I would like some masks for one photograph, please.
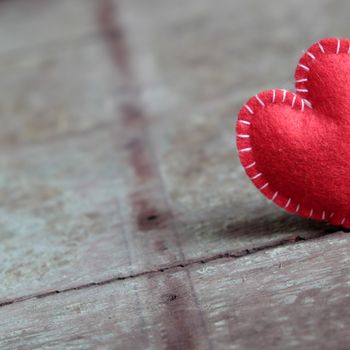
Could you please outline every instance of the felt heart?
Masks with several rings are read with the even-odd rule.
[[[310,47],[300,59],[295,75],[295,93],[280,89],[265,91],[249,99],[239,112],[236,129],[237,135],[237,146],[241,162],[252,182],[265,196],[284,209],[304,217],[328,221],[333,224],[350,228],[350,41],[341,39],[324,39]]]

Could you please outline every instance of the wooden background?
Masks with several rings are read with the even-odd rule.
[[[294,68],[302,50],[325,36],[349,37],[350,2],[329,0],[294,1],[224,0],[0,0],[0,11],[0,349],[350,349],[350,235],[333,227],[288,215],[263,199],[243,173],[234,148],[235,114],[248,96],[267,88],[292,88]]]

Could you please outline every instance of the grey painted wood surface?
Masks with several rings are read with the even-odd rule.
[[[2,122],[0,133],[0,280],[0,321],[0,348],[63,348],[145,348],[252,348],[263,340],[251,320],[267,311],[267,305],[249,309],[250,299],[242,293],[239,306],[247,317],[239,328],[244,336],[238,336],[231,317],[236,304],[232,304],[229,292],[240,293],[230,281],[233,258],[305,239],[314,239],[305,246],[301,243],[283,251],[282,258],[298,267],[295,255],[328,248],[329,264],[346,258],[337,241],[347,244],[346,234],[325,240],[320,237],[338,230],[324,224],[311,222],[284,213],[263,199],[244,176],[234,150],[234,115],[245,98],[259,90],[272,87],[290,87],[295,64],[302,49],[323,36],[346,36],[349,2],[314,1],[271,1],[267,7],[256,1],[222,1],[219,6],[208,0],[174,1],[80,0],[65,1],[41,0],[2,0],[0,4],[0,115]],[[272,317],[263,318],[264,329],[270,326],[274,332],[287,326],[277,317],[286,311],[281,300],[271,298]],[[251,281],[267,278],[275,262],[250,256],[241,259],[262,268]],[[333,316],[341,322],[324,329],[337,335],[327,345],[343,345],[341,324],[347,315],[337,308]],[[316,348],[322,337],[304,337],[288,334],[282,337],[290,347],[305,344]],[[296,281],[296,294],[309,286],[300,273],[286,275],[286,284]],[[289,308],[287,321],[296,326],[304,314]],[[313,334],[319,318],[325,317],[330,309],[322,308],[309,322]],[[210,307],[216,298],[224,300],[219,321]],[[82,300],[86,298],[85,312],[71,311],[70,307]],[[340,272],[333,269],[325,286],[330,289]],[[311,261],[304,264],[303,269],[310,269],[315,277],[317,270]],[[271,288],[284,298],[282,290],[271,280]],[[345,280],[339,282],[339,290],[347,289]],[[265,343],[271,347],[282,343]]]
[[[189,288],[185,271],[181,268],[142,276],[92,287],[25,301],[6,306],[0,314],[0,339],[3,349],[61,349],[63,343],[65,349],[279,349],[347,349],[350,339],[348,328],[350,318],[348,310],[350,287],[350,241],[347,234],[335,234],[331,237],[266,250],[240,258],[223,258],[203,264],[199,263],[188,267],[188,272],[194,286],[193,291]]]

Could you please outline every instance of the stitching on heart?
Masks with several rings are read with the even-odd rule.
[[[264,97],[258,94],[254,97],[264,109],[268,103],[274,104],[279,101],[278,96],[280,91],[282,95],[281,100],[282,103],[285,103],[289,93],[293,96],[291,104],[291,108],[294,108],[297,98],[301,99],[300,100],[300,109],[302,113],[305,109],[305,105],[311,109],[312,109],[311,105],[309,104],[302,98],[296,94],[288,91],[284,89],[273,89],[272,92],[272,97],[271,101],[264,101]],[[261,191],[265,190],[269,186],[269,182],[265,180],[263,174],[257,170],[256,165],[255,161],[251,163],[244,167],[246,170],[250,169],[258,173],[250,177],[250,178],[257,188]],[[286,204],[284,205],[284,209],[289,209],[291,205],[295,206],[294,212],[298,213],[301,208],[301,204],[295,204],[290,197],[286,198],[277,191],[269,190],[273,193],[270,199],[267,195],[267,199],[268,198],[277,204],[276,201],[277,197],[284,198],[286,199]],[[248,112],[250,116],[254,116],[254,112],[253,108],[248,103],[243,106]],[[238,133],[237,138],[245,139],[249,139],[250,135],[247,129],[245,133]],[[253,147],[245,147],[237,149],[239,153],[245,153],[253,151]],[[238,119],[238,123],[241,123],[247,126],[251,126],[253,121]],[[260,180],[264,179],[263,184],[259,187],[254,181],[258,179]],[[314,218],[314,211],[311,207],[308,218]],[[322,218],[325,218],[326,214],[324,210],[322,213]]]
[[[337,39],[333,39],[336,40],[336,47],[335,52],[326,52],[326,46],[322,44],[323,40],[317,43],[319,50],[319,52],[312,53],[308,51],[314,47],[314,45],[311,46],[305,53],[305,54],[313,60],[317,60],[318,59],[318,55],[331,54],[340,54],[342,50],[344,47],[343,42],[347,47],[347,51],[346,49],[344,53],[350,54],[350,42],[347,40]],[[296,87],[295,91],[301,94],[308,94],[308,90],[305,86],[305,84],[308,80],[308,74],[310,70],[310,69],[307,65],[299,63],[297,66],[302,68],[304,73],[306,74],[304,77],[299,79],[295,81]],[[299,60],[301,61],[304,57],[304,56]],[[297,87],[297,83],[298,85],[300,87]]]
[[[249,128],[252,124],[251,117],[254,116],[254,110],[249,104],[250,101],[255,98],[263,109],[268,104],[274,104],[278,98],[277,91],[282,93],[281,103],[285,103],[289,93],[293,95],[292,101],[290,105],[293,110],[297,101],[300,105],[301,112],[304,112],[306,106],[312,110],[312,105],[310,101],[300,95],[307,94],[308,90],[304,85],[308,80],[308,72],[310,71],[310,67],[302,63],[298,63],[297,67],[300,67],[306,74],[305,76],[295,81],[296,84],[301,84],[296,89],[297,94],[283,89],[276,89],[272,90],[271,101],[264,101],[264,97],[258,94],[251,98],[243,107],[248,111],[247,119],[238,119],[237,124],[237,129],[241,129],[241,126],[248,130],[237,133],[237,139],[244,139],[249,141],[249,147],[239,148],[238,146],[238,151],[242,164],[247,172],[256,172],[255,176],[249,176],[254,185],[269,199],[281,207],[283,207],[277,202],[277,198],[281,199],[286,202],[283,208],[290,212],[298,213],[305,217],[321,220],[328,220],[333,218],[336,214],[334,211],[329,214],[324,210],[317,212],[312,208],[302,208],[302,204],[294,202],[290,197],[286,197],[278,191],[274,191],[264,177],[264,176],[256,167],[256,160],[244,167],[245,159],[244,160],[245,154],[253,153],[253,148],[250,143],[250,139]],[[335,52],[326,52],[325,46],[322,44],[323,40],[317,43],[321,55],[326,54],[339,54],[342,49],[342,44],[345,40],[336,39],[337,43]],[[317,60],[317,54],[306,51],[305,55],[301,58],[299,62],[306,56],[313,60]],[[344,225],[348,219],[340,216],[340,225]],[[350,42],[346,41],[349,45],[346,53],[350,54]],[[339,224],[338,221],[332,223]],[[290,209],[294,206],[294,210]],[[263,185],[258,185],[259,183]]]
[[[306,55],[313,60],[318,60],[318,55],[333,54],[338,54],[342,53],[342,49],[345,49],[344,53],[350,54],[350,43],[348,40],[344,40],[337,38],[339,39],[333,39],[332,42],[336,41],[336,47],[335,52],[326,52],[326,46],[330,46],[325,43],[322,46],[323,39],[317,43],[319,50],[319,52],[312,53],[306,50]],[[302,78],[295,81],[296,86],[296,91],[301,94],[308,94],[308,90],[305,86],[305,84],[308,80],[308,75],[310,68],[304,64],[299,63],[298,66],[302,68],[306,75]],[[347,217],[343,217],[340,222],[340,225],[342,225],[347,221]],[[329,216],[331,219],[335,214],[333,211]],[[324,212],[322,212],[322,220],[324,220],[325,216]],[[314,45],[312,45],[308,50],[313,49]],[[304,56],[299,60],[301,61],[306,56]],[[347,50],[344,47],[344,45],[347,46]],[[298,83],[300,87],[297,87]]]

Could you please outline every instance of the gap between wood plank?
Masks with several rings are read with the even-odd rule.
[[[150,275],[158,274],[166,272],[171,272],[183,269],[196,265],[203,265],[214,261],[218,261],[226,259],[236,259],[257,253],[263,251],[277,248],[282,246],[291,245],[306,241],[314,241],[337,232],[346,232],[335,228],[330,227],[330,228],[316,237],[308,239],[301,236],[297,236],[291,239],[282,240],[274,243],[248,249],[244,249],[240,251],[234,251],[222,253],[207,257],[198,259],[189,260],[161,267],[157,269],[148,270],[124,276],[118,276],[108,279],[96,282],[92,282],[73,287],[66,288],[60,290],[58,289],[43,293],[39,293],[34,295],[29,295],[6,301],[0,303],[0,308],[9,305],[33,299],[39,299],[49,297],[54,295],[106,285],[113,283]]]

